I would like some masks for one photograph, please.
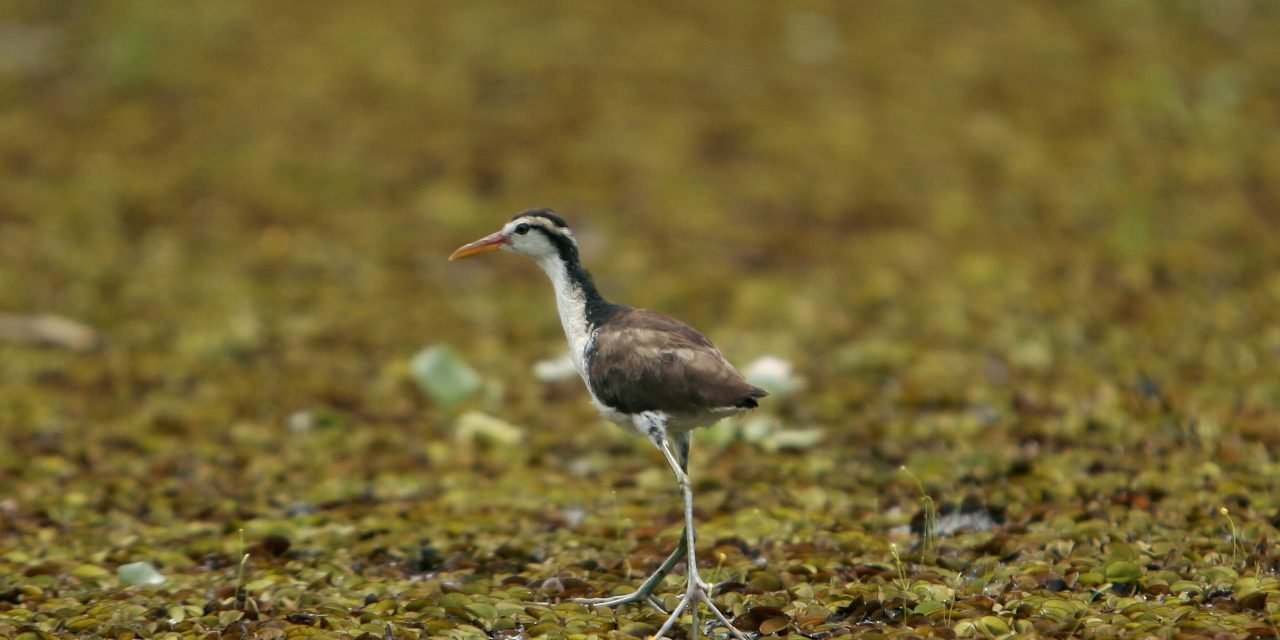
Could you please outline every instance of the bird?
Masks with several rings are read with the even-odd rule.
[[[523,210],[495,232],[458,248],[448,257],[451,261],[500,250],[531,258],[550,278],[558,312],[574,365],[585,384],[593,404],[606,419],[642,435],[660,451],[673,472],[683,503],[683,530],[677,546],[655,572],[630,594],[605,598],[582,598],[574,600],[589,605],[611,607],[644,602],[668,614],[652,593],[681,560],[687,559],[685,592],[656,635],[664,638],[688,609],[692,618],[692,637],[697,638],[699,627],[699,605],[705,605],[711,614],[739,640],[746,640],[711,600],[712,587],[701,578],[696,565],[693,493],[688,470],[692,430],[756,408],[768,391],[749,383],[708,338],[686,323],[654,311],[609,302],[601,295],[590,273],[581,264],[578,243],[565,220],[548,208]]]

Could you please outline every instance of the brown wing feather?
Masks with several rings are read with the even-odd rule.
[[[656,312],[640,309],[627,309],[614,316],[597,333],[593,349],[588,358],[588,372],[594,394],[601,402],[621,412],[664,411],[674,413],[691,413],[735,407],[756,407],[755,399],[767,395],[763,390],[749,384],[708,339],[687,324]]]

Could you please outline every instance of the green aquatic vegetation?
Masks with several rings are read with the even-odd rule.
[[[410,362],[409,367],[415,381],[434,401],[445,407],[455,406],[471,398],[480,391],[483,383],[479,374],[459,357],[455,350],[450,347],[438,345],[426,348],[414,355]]]
[[[704,330],[733,362],[780,385],[755,414],[699,432],[692,462],[703,571],[719,580],[715,600],[745,631],[791,637],[1275,637],[1280,623],[1280,461],[1280,149],[1279,14],[1267,3],[700,4],[696,6],[489,3],[301,6],[233,1],[210,3],[15,3],[0,11],[0,364],[0,637],[643,638],[665,618],[646,606],[598,611],[566,600],[626,593],[665,559],[680,531],[669,473],[645,441],[601,422],[562,359],[563,339],[543,276],[501,256],[481,267],[444,261],[450,250],[526,206],[553,205],[571,221],[601,290],[620,301],[669,312]],[[656,593],[667,608],[676,603],[680,566]]]

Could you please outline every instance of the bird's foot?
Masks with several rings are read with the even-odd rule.
[[[642,589],[629,594],[602,598],[573,598],[568,601],[590,606],[609,607],[609,608],[641,602],[646,602],[662,613],[668,613],[651,593]]]
[[[710,599],[711,587],[695,572],[688,577],[686,593],[682,595],[680,601],[659,630],[654,638],[664,638],[680,619],[687,607],[692,617],[693,637],[697,637],[699,626],[698,604],[704,604],[723,627],[737,640],[748,640],[742,632],[735,628],[726,616],[715,605]]]
[[[570,601],[591,606],[613,607],[640,602],[646,602],[663,614],[669,613],[653,595],[655,591],[677,562],[685,557],[685,548],[682,542],[655,572],[648,577],[633,593],[619,596],[600,598],[576,598]]]

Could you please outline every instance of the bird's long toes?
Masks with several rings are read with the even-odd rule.
[[[693,576],[688,579],[685,593],[679,595],[680,603],[667,622],[673,624],[687,606],[696,607],[700,604],[705,604],[716,620],[712,625],[724,627],[736,640],[748,640],[747,636],[737,629],[728,618],[711,600],[711,587],[697,576]],[[664,637],[660,635],[656,637]]]
[[[669,613],[664,607],[662,603],[653,595],[648,595],[646,600],[651,606],[659,612],[663,614],[667,614]]]
[[[716,620],[708,620],[704,629],[710,638],[710,631],[715,627],[723,627],[734,640],[749,640],[749,636],[738,630],[724,614],[707,600],[700,601],[707,606]],[[665,638],[667,633],[677,624],[684,612],[678,607],[669,616],[667,620],[654,638]]]
[[[679,620],[687,606],[689,605],[691,599],[685,598],[676,606],[670,614],[667,619],[654,637],[657,638],[665,638]]]
[[[644,601],[652,596],[638,592],[626,595],[603,598],[574,598],[568,601],[589,606],[614,607]]]
[[[747,640],[747,636],[743,634],[740,630],[733,626],[732,622],[711,602],[709,598],[704,599],[704,601],[710,611],[717,621],[719,625],[725,628],[737,640]]]

